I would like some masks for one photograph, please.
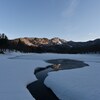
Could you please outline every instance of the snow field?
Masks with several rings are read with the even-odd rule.
[[[84,61],[90,65],[90,66],[85,67],[77,69],[68,70],[64,70],[55,72],[50,72],[48,77],[46,78],[44,83],[45,83],[47,87],[51,88],[53,91],[57,96],[60,100],[100,100],[100,56],[98,55],[68,55],[65,57],[67,57],[71,59],[75,59]]]

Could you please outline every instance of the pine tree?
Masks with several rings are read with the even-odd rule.
[[[3,52],[7,49],[8,45],[8,37],[3,33],[1,34],[0,35],[0,52]]]

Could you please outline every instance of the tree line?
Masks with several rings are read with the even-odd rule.
[[[4,33],[0,33],[0,53],[3,53],[5,50],[6,52],[6,50],[8,46],[8,38]]]

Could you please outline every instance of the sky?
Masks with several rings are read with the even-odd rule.
[[[81,41],[85,41],[92,40],[98,38],[100,38],[100,0],[0,0],[0,33],[5,33],[8,37],[10,39],[21,37],[36,37],[43,38],[41,37],[49,38],[58,37],[66,40]]]

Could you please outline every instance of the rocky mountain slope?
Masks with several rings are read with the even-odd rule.
[[[26,38],[19,38],[11,41],[18,43],[19,41],[24,44],[29,46],[33,46],[46,45],[56,45],[59,44],[57,45],[61,44],[66,43],[66,40],[65,40],[58,38],[54,38],[50,39],[46,38],[30,38],[24,37]]]
[[[67,41],[63,39],[57,38],[47,39],[49,38],[30,38],[24,37],[26,38],[20,38],[12,40],[9,40],[9,46],[7,46],[11,49],[18,50],[22,52],[48,52],[63,53],[81,53],[96,52],[100,52],[100,39],[97,39],[93,41],[81,42]]]

